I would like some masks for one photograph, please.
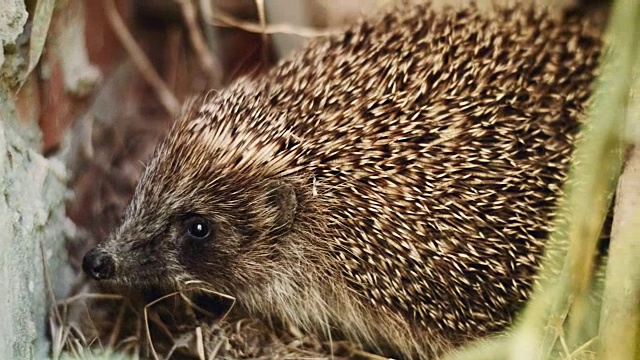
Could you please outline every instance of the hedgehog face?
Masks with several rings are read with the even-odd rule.
[[[295,218],[297,201],[293,187],[281,180],[269,179],[252,183],[238,183],[221,175],[212,182],[200,181],[192,182],[192,187],[184,190],[174,182],[164,181],[162,174],[166,171],[165,164],[151,163],[142,178],[121,225],[109,240],[87,253],[83,261],[83,268],[86,273],[97,280],[106,280],[127,285],[173,287],[189,280],[195,280],[205,282],[218,291],[238,292],[250,285],[255,287],[256,279],[268,282],[268,268],[277,266],[278,253],[277,248],[286,236]]]
[[[143,173],[121,225],[108,240],[87,254],[83,261],[83,270],[95,279],[115,281],[127,285],[162,285],[169,288],[193,279],[207,283],[215,290],[236,294],[245,289],[256,291],[256,284],[268,284],[286,265],[282,258],[288,256],[288,245],[297,213],[300,192],[297,180],[286,178],[281,172],[295,156],[281,149],[287,149],[286,127],[272,119],[279,113],[248,114],[243,112],[255,107],[228,104],[230,96],[241,104],[243,97],[232,91],[243,93],[251,90],[239,82],[234,90],[228,90],[213,98],[198,98],[187,104],[182,115],[158,147]],[[259,131],[262,125],[254,119],[263,119],[273,127],[272,134]]]

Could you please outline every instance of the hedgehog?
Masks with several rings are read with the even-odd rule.
[[[258,78],[241,78],[225,89],[197,96],[189,101],[147,164],[120,225],[107,240],[84,255],[83,270],[95,279],[129,286],[179,288],[194,280],[211,290],[231,295],[251,314],[292,324],[322,336],[339,335],[385,353],[410,358],[433,358],[471,341],[506,331],[531,292],[580,126],[588,101],[602,42],[587,20],[574,14],[554,17],[530,7],[498,8],[483,13],[473,6],[437,11],[428,5],[404,5],[363,20],[340,33],[317,39]]]

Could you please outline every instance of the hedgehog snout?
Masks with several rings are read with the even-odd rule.
[[[115,273],[115,260],[111,254],[104,250],[96,247],[85,254],[83,259],[82,268],[85,273],[96,280],[103,280],[112,278]]]

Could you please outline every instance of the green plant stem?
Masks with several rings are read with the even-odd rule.
[[[625,170],[621,178],[615,210],[615,220],[613,225],[602,310],[601,327],[601,360],[615,360],[636,359],[640,357],[640,353],[637,353],[640,321],[640,146],[636,145],[629,159]]]
[[[591,339],[595,334],[583,331],[588,317],[592,316],[588,300],[592,282],[595,256],[600,233],[622,165],[621,156],[624,144],[623,132],[638,39],[637,27],[640,23],[640,2],[633,0],[618,0],[613,6],[607,35],[609,52],[602,59],[602,71],[592,98],[592,106],[587,124],[583,132],[584,138],[578,143],[565,191],[564,208],[560,213],[568,213],[568,221],[559,225],[551,237],[557,248],[568,241],[569,247],[565,257],[562,251],[546,254],[543,264],[541,277],[545,280],[534,294],[516,330],[516,341],[512,344],[518,344],[521,354],[528,359],[546,359],[552,357],[558,338],[564,333],[563,321],[569,314],[570,322],[568,328],[569,350]],[[564,259],[563,269],[559,277],[553,275],[554,265]]]

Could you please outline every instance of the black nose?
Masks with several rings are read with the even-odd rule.
[[[82,267],[84,272],[88,275],[97,280],[109,279],[114,275],[115,263],[114,258],[102,249],[94,248],[84,255]]]

